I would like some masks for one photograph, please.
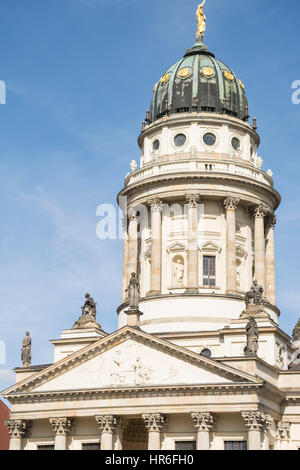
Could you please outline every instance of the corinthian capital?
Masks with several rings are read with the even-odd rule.
[[[158,413],[154,414],[143,414],[142,416],[145,423],[146,429],[149,431],[157,431],[161,432],[165,423],[166,423],[166,416],[162,414]]]
[[[99,429],[101,433],[105,432],[113,434],[116,430],[116,428],[119,423],[119,419],[117,416],[111,415],[103,415],[101,416],[95,416],[96,421]]]
[[[31,428],[31,423],[30,421],[18,420],[7,420],[6,419],[5,424],[8,429],[8,431],[10,438],[22,438],[27,437],[29,433]]]
[[[291,423],[287,422],[283,422],[281,421],[277,423],[277,428],[279,435],[282,440],[288,440],[290,437],[290,433]]]
[[[226,210],[236,210],[240,201],[240,198],[234,197],[227,197],[224,201],[224,206]]]
[[[151,211],[154,212],[161,212],[163,208],[163,202],[158,198],[150,198],[148,201],[149,206],[151,207]]]
[[[210,413],[206,413],[194,412],[195,413],[191,413],[192,418],[194,422],[194,425],[198,431],[205,431],[209,432],[212,430],[215,425],[216,420],[214,415]]]
[[[74,419],[72,418],[65,417],[61,417],[59,418],[50,418],[49,421],[52,427],[55,434],[62,435],[68,435],[71,431],[72,427],[74,423]]]
[[[137,220],[137,211],[131,207],[128,210],[128,219],[129,221],[136,220]]]
[[[268,207],[263,204],[260,204],[253,209],[253,213],[255,218],[263,218],[270,213],[270,211]]]
[[[270,228],[274,230],[277,222],[277,217],[273,215],[271,215],[268,217],[267,224],[268,228]]]
[[[242,417],[244,421],[246,427],[251,431],[255,431],[255,430],[259,431],[266,430],[270,429],[271,425],[272,425],[273,419],[270,415],[268,415],[261,411],[245,411],[247,412],[242,412]]]
[[[197,207],[197,203],[199,203],[200,199],[200,195],[198,194],[187,194],[186,197],[186,202],[187,202],[189,207],[191,208],[195,208]]]

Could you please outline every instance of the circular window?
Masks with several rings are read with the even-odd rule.
[[[214,134],[210,133],[206,133],[203,137],[203,140],[206,145],[211,146],[215,145],[216,141],[216,136]]]
[[[238,138],[234,137],[233,139],[232,137],[232,147],[235,149],[233,150],[239,151],[240,149],[240,142]]]
[[[183,134],[179,134],[175,136],[174,141],[174,142],[177,147],[181,147],[185,144],[187,139],[185,135]]]
[[[155,150],[155,151],[159,149],[160,145],[160,143],[158,139],[156,139],[153,143],[153,150]]]
[[[202,350],[200,354],[200,355],[205,357],[210,358],[212,357],[212,353],[210,349],[206,348]]]

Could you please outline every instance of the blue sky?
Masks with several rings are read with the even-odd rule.
[[[12,0],[1,2],[0,33],[0,79],[7,83],[7,105],[0,105],[0,205],[1,213],[0,236],[0,339],[7,345],[7,365],[0,365],[0,390],[12,383],[14,375],[7,371],[20,363],[20,346],[25,330],[29,329],[33,339],[33,364],[52,362],[53,350],[48,340],[59,337],[61,330],[71,327],[79,315],[85,292],[90,292],[98,302],[98,320],[109,333],[117,328],[116,308],[120,300],[122,260],[122,241],[99,241],[96,236],[96,208],[101,203],[114,203],[116,194],[121,188],[131,160],[139,158],[139,150],[136,142],[146,110],[151,100],[153,85],[172,63],[178,60],[194,42],[197,0]],[[212,52],[232,68],[245,83],[251,115],[257,117],[262,142],[259,153],[264,159],[264,168],[273,170],[275,183],[284,198],[278,213],[276,239],[278,304],[282,311],[280,326],[289,333],[298,319],[300,298],[299,281],[299,237],[300,225],[299,204],[300,106],[291,104],[292,82],[300,79],[299,42],[299,26],[300,4],[298,0],[242,0],[206,0],[207,26],[206,42]]]

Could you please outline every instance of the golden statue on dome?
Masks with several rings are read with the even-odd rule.
[[[197,19],[198,26],[197,31],[197,37],[199,37],[203,38],[206,28],[206,17],[203,11],[203,8],[205,4],[206,0],[203,0],[202,4],[199,5],[197,11],[196,15]]]

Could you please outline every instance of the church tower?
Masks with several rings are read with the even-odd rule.
[[[224,332],[241,328],[241,315],[245,307],[245,295],[255,279],[264,290],[264,313],[262,323],[266,328],[276,329],[280,312],[276,306],[274,240],[275,212],[280,203],[280,196],[274,187],[271,170],[263,171],[263,161],[258,152],[260,141],[255,117],[250,125],[245,86],[239,76],[213,54],[203,42],[206,19],[200,6],[197,13],[198,27],[196,42],[177,63],[168,68],[154,87],[151,105],[138,140],[141,152],[140,165],[131,165],[133,171],[125,179],[124,187],[118,196],[119,205],[124,210],[125,228],[122,305],[118,309],[120,328],[126,324],[126,290],[132,272],[138,273],[141,289],[141,328],[147,332],[161,335],[169,340],[210,349],[214,356],[239,355],[243,353],[242,344],[230,342],[229,350],[224,351]],[[276,364],[275,355],[268,357],[266,350],[261,356]],[[267,349],[275,348],[274,337]]]

